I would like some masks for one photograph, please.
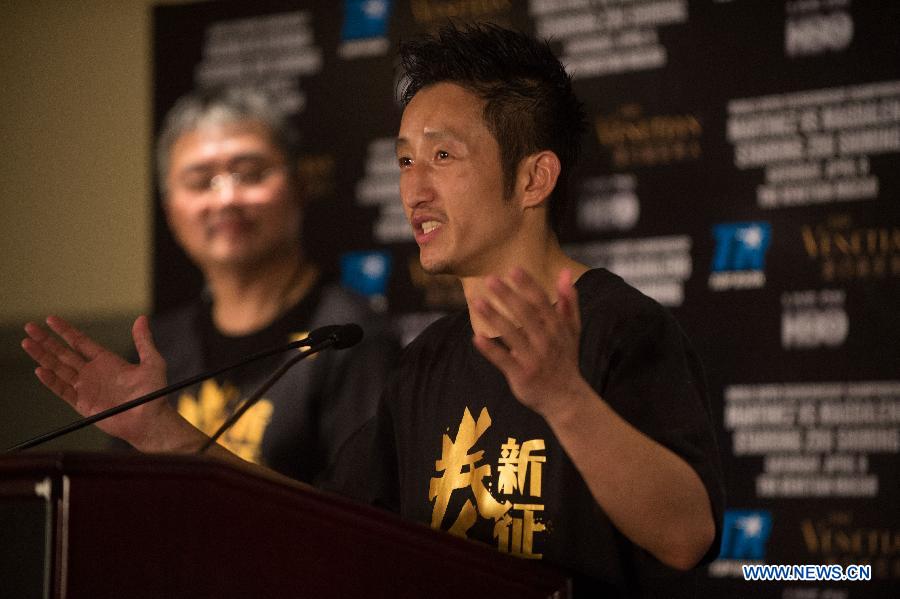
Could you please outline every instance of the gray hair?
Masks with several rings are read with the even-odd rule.
[[[290,114],[281,108],[273,97],[258,89],[240,87],[213,91],[194,92],[181,97],[167,114],[157,141],[156,152],[157,174],[159,187],[164,196],[167,190],[167,180],[172,148],[181,136],[202,126],[250,121],[260,122],[270,130],[273,143],[285,155],[289,173],[294,174],[298,152],[299,133],[291,121]]]

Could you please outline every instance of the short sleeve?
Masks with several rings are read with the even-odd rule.
[[[620,334],[614,334],[609,354],[606,375],[595,387],[616,412],[639,430],[679,456],[693,468],[706,488],[716,526],[716,536],[702,562],[712,561],[718,554],[721,536],[721,525],[724,508],[723,478],[704,375],[698,358],[685,335],[672,316],[656,303],[649,303],[623,326]]]

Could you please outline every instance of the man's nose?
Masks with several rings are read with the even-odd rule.
[[[224,204],[229,204],[235,201],[239,198],[241,191],[241,185],[234,175],[227,173],[221,173],[210,179],[210,190],[214,199],[218,202]]]
[[[400,193],[402,202],[406,208],[412,209],[423,203],[431,201],[434,197],[434,189],[430,174],[426,166],[420,165],[414,163],[401,171],[400,182]]]

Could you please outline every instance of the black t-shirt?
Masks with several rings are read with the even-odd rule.
[[[395,510],[407,518],[489,544],[505,552],[562,565],[571,572],[579,595],[630,596],[677,596],[679,584],[690,593],[694,575],[676,573],[630,542],[612,525],[542,417],[515,400],[504,377],[472,344],[473,331],[466,311],[438,320],[413,342],[403,354],[399,371],[387,388],[378,414],[342,454],[328,486]],[[682,331],[667,311],[606,270],[591,270],[577,280],[582,326],[579,360],[581,373],[605,401],[632,425],[684,459],[695,469],[708,490],[718,533],[706,561],[717,554],[723,502],[720,466],[700,364]]]
[[[333,284],[316,285],[302,300],[265,328],[245,336],[227,336],[217,330],[211,318],[211,304],[203,299],[150,320],[157,347],[167,362],[167,379],[173,383],[199,373],[232,364],[253,354],[304,337],[311,330],[328,324],[360,323],[365,333],[362,343],[348,350],[327,350],[295,365],[218,441],[241,457],[267,466],[286,475],[305,482],[316,483],[323,472],[327,470],[345,441],[374,415],[383,386],[400,350],[385,321],[372,314],[365,299]],[[241,367],[181,391],[170,398],[181,414],[209,435],[294,353],[286,352]]]
[[[294,337],[301,338],[308,333],[313,311],[320,301],[322,290],[321,286],[314,286],[300,301],[264,328],[244,335],[228,335],[223,333],[215,326],[212,316],[212,305],[208,300],[203,302],[202,309],[198,311],[196,324],[200,337],[204,370],[222,367],[241,360],[265,348],[274,347],[289,341]],[[253,378],[253,370],[270,374],[283,359],[283,356],[275,356],[241,367],[232,374],[233,378]]]

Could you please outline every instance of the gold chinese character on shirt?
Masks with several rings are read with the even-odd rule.
[[[543,439],[535,439],[524,442],[520,447],[515,438],[510,437],[501,447],[498,471],[499,480],[498,493],[509,495],[517,491],[524,494],[526,477],[530,474],[529,497],[541,497],[542,473],[540,464],[546,462],[546,456],[534,453],[545,448]]]
[[[520,445],[515,438],[509,437],[501,447],[498,468],[498,494],[526,496],[533,498],[542,498],[542,464],[546,462],[546,456],[539,453],[546,449],[543,439],[534,439],[526,441]],[[494,536],[497,540],[499,550],[523,557],[537,559],[541,558],[543,554],[533,553],[533,543],[534,533],[545,530],[546,526],[535,518],[535,514],[544,511],[543,503],[515,503],[510,511],[494,526]]]
[[[535,512],[542,512],[545,507],[541,504],[521,504],[517,503],[512,506],[511,511],[505,514],[503,518],[494,525],[494,536],[497,540],[500,551],[531,559],[540,559],[544,556],[539,553],[534,553],[533,549],[534,533],[546,530],[546,525],[535,519]]]
[[[483,407],[476,422],[466,408],[454,440],[447,433],[443,436],[441,458],[435,462],[436,470],[440,475],[431,479],[428,498],[433,502],[432,527],[440,528],[445,518],[451,496],[455,491],[470,492],[475,501],[467,500],[449,530],[453,534],[464,536],[480,517],[494,520],[493,536],[500,551],[527,558],[540,559],[542,554],[534,552],[534,534],[546,530],[546,525],[539,521],[545,506],[533,500],[542,498],[542,465],[547,460],[542,453],[546,446],[542,439],[532,439],[519,444],[515,438],[509,437],[501,447],[498,463],[496,492],[522,501],[499,501],[491,494],[485,481],[491,479],[491,465],[482,463],[484,450],[472,451],[492,422],[487,409]]]
[[[474,497],[475,505],[468,498],[459,515],[449,530],[452,534],[463,537],[476,521],[478,516],[499,520],[511,507],[509,502],[500,503],[491,495],[484,483],[484,479],[491,477],[491,466],[487,464],[478,465],[483,458],[484,450],[469,453],[484,432],[491,424],[491,418],[486,408],[482,409],[476,422],[466,407],[454,441],[447,434],[443,435],[441,458],[435,462],[436,471],[443,474],[430,480],[429,500],[434,502],[431,526],[435,528],[441,528],[451,496],[455,490],[469,489]]]

